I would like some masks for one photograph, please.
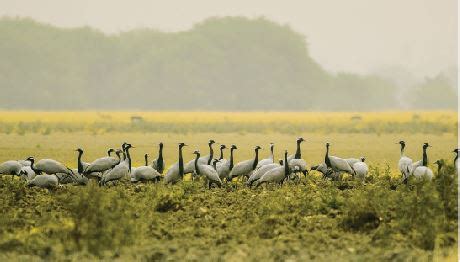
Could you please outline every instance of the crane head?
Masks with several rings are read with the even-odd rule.
[[[434,164],[438,165],[438,167],[440,167],[444,165],[445,163],[446,162],[442,159],[439,159],[435,161]]]

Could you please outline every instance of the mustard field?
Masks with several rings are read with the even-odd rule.
[[[89,162],[105,155],[108,148],[118,148],[125,140],[135,146],[131,151],[134,166],[144,165],[144,153],[149,153],[152,160],[158,155],[158,142],[163,142],[166,168],[178,161],[177,143],[184,142],[189,145],[184,151],[185,161],[192,160],[195,148],[207,153],[209,139],[214,139],[219,144],[236,145],[235,162],[254,158],[254,146],[261,145],[261,158],[268,157],[268,143],[275,142],[275,159],[281,158],[284,149],[294,154],[296,137],[303,137],[302,156],[309,166],[324,162],[325,142],[331,142],[331,154],[344,158],[365,156],[370,170],[363,184],[346,175],[343,181],[322,180],[320,173],[314,171],[297,183],[251,189],[239,182],[225,183],[222,188],[206,189],[202,181],[190,181],[189,177],[177,185],[169,186],[159,183],[132,183],[124,180],[114,186],[100,187],[91,181],[87,186],[64,185],[54,190],[30,188],[19,178],[0,177],[0,261],[45,260],[79,260],[160,261],[169,260],[220,261],[298,261],[315,260],[326,261],[386,260],[457,261],[457,175],[453,167],[453,149],[457,147],[458,131],[457,112],[438,112],[299,113],[157,112],[0,112],[0,162],[29,157],[55,159],[72,168],[77,166],[77,147],[84,150],[83,161]],[[411,180],[403,185],[397,165],[400,155],[399,140],[406,140],[406,154],[414,160],[422,159],[422,143],[428,142],[433,146],[428,149],[429,167],[436,173],[432,182]],[[433,162],[441,158],[446,160],[446,167],[439,173]],[[230,152],[224,151],[224,157],[228,158]]]

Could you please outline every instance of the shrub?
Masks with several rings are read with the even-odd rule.
[[[116,191],[112,190],[104,190],[91,183],[88,187],[82,188],[72,188],[72,198],[68,199],[65,195],[60,196],[60,200],[64,205],[72,221],[72,229],[67,234],[73,241],[77,250],[82,251],[87,251],[92,254],[100,256],[104,250],[117,250],[123,245],[128,244],[132,244],[135,239],[136,227],[133,218],[134,214],[124,193],[120,190]]]

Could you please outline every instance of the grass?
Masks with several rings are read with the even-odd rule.
[[[94,134],[102,134],[116,132],[148,132],[181,134],[206,132],[215,133],[280,133],[294,135],[300,133],[365,133],[376,134],[399,133],[423,133],[428,134],[457,133],[457,112],[441,111],[439,112],[393,112],[371,113],[323,113],[319,112],[309,113],[292,112],[288,113],[273,112],[267,113],[256,112],[252,113],[242,113],[220,112],[213,113],[195,112],[0,112],[0,132],[5,134],[16,133],[22,135],[33,133],[49,134],[53,132],[90,132]],[[138,116],[137,120],[131,119]]]
[[[220,124],[222,116],[236,116],[233,122],[244,127],[267,121],[264,113],[137,113],[109,113],[113,118],[103,117],[107,123],[99,124],[104,131],[96,132],[91,125],[98,121],[98,113],[42,113],[35,115],[28,112],[2,112],[0,122],[16,127],[21,124],[16,117],[21,116],[22,125],[33,123],[38,117],[45,116],[40,128],[50,128],[45,132],[24,128],[0,133],[0,162],[11,159],[21,159],[33,154],[37,158],[54,158],[72,167],[76,167],[76,146],[85,149],[84,160],[88,161],[104,155],[107,147],[118,147],[125,140],[137,147],[132,150],[134,166],[143,165],[143,154],[147,152],[156,157],[158,141],[165,142],[166,167],[177,160],[177,143],[183,141],[191,145],[183,152],[187,160],[191,159],[194,148],[206,151],[209,137],[227,145],[238,144],[237,161],[252,158],[254,145],[263,145],[262,157],[268,156],[267,143],[275,142],[276,158],[280,157],[284,148],[294,153],[296,136],[303,136],[307,140],[302,146],[302,155],[309,164],[317,164],[324,159],[324,142],[331,142],[333,155],[344,157],[365,156],[371,170],[365,185],[351,181],[338,182],[324,181],[314,172],[300,183],[252,190],[238,184],[228,185],[221,189],[206,190],[201,182],[186,181],[173,187],[160,184],[131,184],[125,181],[109,188],[100,188],[92,184],[86,187],[67,186],[51,191],[27,187],[19,179],[0,178],[0,256],[0,260],[91,260],[95,259],[144,260],[258,260],[451,260],[457,260],[457,180],[452,167],[446,169],[431,183],[411,181],[408,186],[401,184],[396,165],[399,158],[399,145],[394,144],[401,139],[406,140],[408,155],[415,159],[421,159],[421,144],[427,141],[434,146],[428,150],[430,164],[442,157],[452,166],[452,150],[457,144],[456,131],[450,130],[444,132],[434,129],[427,132],[397,131],[403,126],[392,124],[397,122],[412,126],[417,121],[448,127],[456,125],[456,113],[443,112],[407,113],[361,113],[361,120],[338,121],[342,118],[351,118],[354,114],[326,113],[334,122],[323,124],[319,113],[274,113],[272,118],[287,127],[310,124],[319,127],[313,132],[282,132],[276,128],[260,132],[236,132],[226,127],[219,132],[211,131]],[[168,129],[176,123],[193,116],[195,120],[185,124],[176,132],[149,132],[145,129],[125,128],[139,123],[130,123],[130,115],[141,115],[146,122],[156,123],[154,119],[161,119]],[[344,132],[335,130],[352,122],[377,123],[386,129],[394,126],[395,130],[380,133],[360,130]],[[185,130],[192,125],[206,126],[205,131]],[[435,121],[441,115],[448,115],[450,120]],[[108,131],[110,125],[120,125],[120,129]],[[299,115],[309,119],[295,122]],[[65,129],[54,129],[53,125],[60,126]]]

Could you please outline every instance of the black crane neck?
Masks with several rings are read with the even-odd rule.
[[[258,153],[258,149],[255,149],[255,156],[252,168],[252,170],[255,170],[256,166],[257,168],[259,154]]]
[[[182,152],[182,148],[183,147],[179,146],[179,174],[182,178],[184,175],[184,165]]]
[[[83,173],[83,165],[81,161],[82,155],[83,155],[83,151],[79,151],[77,161],[77,165],[78,173],[81,174]]]
[[[300,159],[301,157],[301,149],[300,147],[301,141],[297,141],[297,146],[295,155],[295,159]]]
[[[231,171],[233,169],[234,165],[234,159],[233,154],[234,148],[231,148],[230,153],[230,161],[229,170]]]
[[[198,163],[200,155],[201,154],[197,153],[196,156],[194,163],[196,173],[198,174],[196,175],[200,175],[201,174],[200,169]]]
[[[331,163],[329,157],[329,145],[326,145],[326,149],[325,162],[328,168],[331,168]]]

